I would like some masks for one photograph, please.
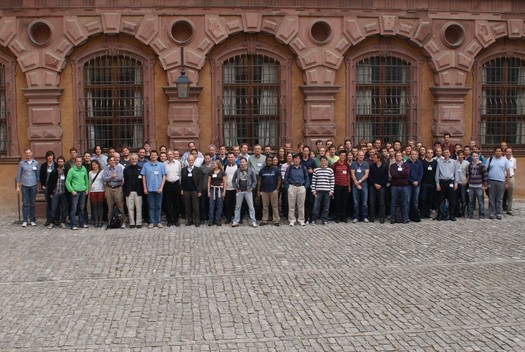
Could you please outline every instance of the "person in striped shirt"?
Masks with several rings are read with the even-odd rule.
[[[311,224],[315,225],[321,211],[321,220],[323,225],[327,225],[330,200],[334,193],[334,187],[335,181],[333,169],[328,168],[328,160],[326,156],[320,156],[320,163],[321,167],[315,169],[312,176],[311,192],[314,198],[314,204]]]

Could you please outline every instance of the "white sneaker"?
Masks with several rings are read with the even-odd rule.
[[[54,225],[53,223],[50,223],[48,226],[49,229],[53,229]]]
[[[23,222],[21,226],[24,227],[28,226],[27,225],[27,222]]]
[[[289,225],[289,226],[293,227],[294,226],[294,222],[290,222]]]
[[[85,225],[82,226],[82,228],[88,228],[89,226],[85,224]]]
[[[78,230],[78,227],[74,226],[73,228],[72,226],[72,230]]]
[[[258,226],[256,222],[253,222],[251,225],[252,227],[257,228]]]
[[[364,221],[365,223],[369,223],[369,222],[368,218],[365,218]]]
[[[302,223],[300,220],[299,224],[300,222],[300,226],[305,226],[306,225],[304,221]]]
[[[60,223],[60,228],[65,229],[66,229],[66,224],[64,223]]]
[[[352,223],[357,223],[358,221],[358,219],[353,219]]]
[[[35,225],[36,227],[36,223],[32,221],[30,224],[32,224],[30,225],[34,227]]]

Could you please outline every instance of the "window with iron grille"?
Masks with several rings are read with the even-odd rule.
[[[386,142],[391,142],[395,140],[406,141],[409,137],[410,132],[411,112],[416,109],[413,93],[413,82],[412,65],[408,61],[392,56],[373,56],[360,60],[355,66],[355,99],[354,103],[355,125],[354,134],[356,142],[363,139],[369,141],[379,138]]]
[[[114,56],[108,55],[103,55],[91,59],[83,64],[83,89],[85,132],[85,146],[90,149],[98,145],[105,149],[112,147],[118,148],[124,146],[136,148],[142,144],[144,139],[144,102],[143,67],[139,60],[121,55]]]
[[[481,118],[480,125],[480,142],[485,147],[499,145],[502,141],[506,141],[510,145],[517,146],[525,144],[525,61],[518,58],[502,58],[504,57],[491,60],[482,65],[481,73],[482,77],[482,85],[480,111]]]
[[[6,69],[4,64],[0,64],[0,155],[8,155],[9,138],[8,121],[8,113],[6,91]]]
[[[281,67],[278,61],[268,56],[262,55],[238,55],[225,60],[222,65],[222,113],[222,142],[226,145],[231,146],[247,143],[251,146],[257,144],[278,147],[281,143],[283,124],[283,98],[281,94]]]

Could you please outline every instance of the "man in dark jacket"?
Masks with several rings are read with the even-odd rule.
[[[409,189],[408,198],[407,202],[408,202],[410,211],[418,211],[418,202],[420,189],[423,176],[423,168],[422,164],[418,158],[418,154],[419,154],[417,150],[412,150],[410,154],[410,158],[407,162],[410,167],[410,170],[408,182],[410,187]]]
[[[407,163],[403,162],[403,156],[402,152],[398,151],[395,154],[395,163],[391,164],[389,169],[391,177],[391,211],[390,215],[392,224],[395,223],[397,207],[399,201],[402,211],[402,220],[405,224],[409,222],[408,217],[408,180],[410,171],[410,167]]]
[[[126,205],[128,209],[129,219],[129,224],[130,228],[135,228],[133,227],[142,228],[142,201],[143,189],[141,171],[142,167],[138,165],[138,155],[134,153],[130,158],[130,163],[124,170],[124,181],[123,190],[126,201]],[[136,219],[135,216],[135,210],[136,212]]]
[[[47,187],[46,188],[51,200],[51,205],[50,222],[48,225],[51,230],[55,224],[55,220],[56,222],[60,216],[60,227],[64,229],[66,228],[66,222],[68,206],[68,193],[65,184],[67,174],[67,170],[65,168],[65,158],[61,156],[57,158],[57,167],[50,173],[46,183]]]
[[[182,194],[183,194],[186,212],[186,226],[195,225],[195,227],[200,227],[199,212],[199,198],[203,194],[198,190],[201,183],[202,173],[200,168],[194,166],[195,160],[193,154],[187,157],[187,166],[182,169],[181,176],[181,182]]]

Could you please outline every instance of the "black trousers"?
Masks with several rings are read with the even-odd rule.
[[[226,193],[223,205],[223,213],[227,223],[229,223],[233,220],[236,201],[236,190],[226,190]]]
[[[348,214],[347,215],[347,210],[349,199],[348,194],[349,196],[348,186],[335,185],[334,190],[335,213],[336,219],[337,220],[341,221],[346,219]]]
[[[199,199],[197,191],[184,191],[184,200],[186,212],[186,223],[191,223],[198,224],[200,220],[199,215]]]
[[[454,181],[448,181],[440,180],[439,182],[441,190],[438,192],[439,196],[440,209],[441,205],[444,200],[447,199],[449,204],[448,212],[450,217],[455,217],[456,199],[456,192],[454,189]],[[442,214],[441,209],[439,215],[440,219],[445,219],[448,217],[444,215],[446,214]]]
[[[163,206],[166,216],[166,220],[169,225],[176,223],[178,223],[180,215],[181,190],[180,181],[170,182],[166,181],[164,185],[163,192]]]

